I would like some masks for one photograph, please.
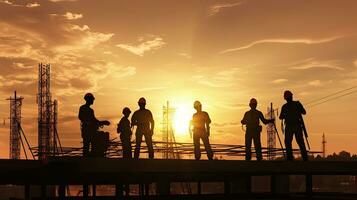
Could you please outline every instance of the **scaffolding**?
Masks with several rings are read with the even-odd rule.
[[[51,128],[53,132],[52,145],[52,152],[51,152],[53,156],[59,155],[62,150],[62,148],[58,133],[57,129],[58,119],[58,101],[56,100],[54,100],[52,106],[53,111],[52,114],[52,128]]]
[[[173,144],[175,143],[175,139],[173,125],[173,118],[175,110],[176,109],[170,108],[169,102],[167,100],[166,106],[163,106],[163,113],[162,132],[162,141],[164,142],[165,146],[163,154],[163,158],[168,159],[173,159],[177,158],[177,156],[174,151],[174,147]]]
[[[10,100],[10,143],[9,158],[12,159],[21,159],[21,147],[22,147],[24,154],[25,158],[28,159],[27,153],[26,149],[29,149],[33,159],[35,158],[29,143],[23,130],[21,124],[21,110],[23,97],[19,97],[17,96],[17,92],[15,91],[14,93],[14,97],[11,97],[6,100]]]
[[[10,101],[10,143],[9,148],[10,146],[9,157],[11,159],[20,159],[21,145],[21,109],[23,97],[18,97],[16,91],[14,93],[14,97],[10,97],[8,100]]]
[[[270,160],[274,160],[276,156],[276,152],[272,150],[275,149],[276,149],[276,134],[277,134],[273,123],[269,123],[266,127],[267,133],[267,149],[268,147],[267,155],[267,159]],[[268,107],[267,111],[266,118],[271,119],[275,119],[275,111],[272,106],[270,107]]]
[[[58,154],[59,148],[57,147],[61,147],[57,131],[58,108],[58,104],[57,100],[52,101],[51,90],[51,83],[50,71],[51,67],[50,64],[44,64],[40,63],[39,66],[38,91],[37,101],[38,105],[38,158],[41,160],[46,159],[50,155],[54,156]]]

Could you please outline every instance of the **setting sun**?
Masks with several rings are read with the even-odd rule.
[[[182,136],[187,134],[188,136],[189,124],[192,117],[193,112],[194,112],[192,108],[188,105],[181,104],[176,106],[175,107],[175,112],[173,120],[173,124],[175,132],[178,135],[182,135]]]

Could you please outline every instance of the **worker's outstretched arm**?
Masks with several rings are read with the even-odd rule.
[[[265,117],[264,117],[262,112],[260,112],[259,115],[260,120],[265,124],[272,123],[276,120],[274,119],[265,119]]]

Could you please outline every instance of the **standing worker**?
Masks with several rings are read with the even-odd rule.
[[[194,108],[197,112],[193,114],[193,117],[190,123],[189,132],[190,130],[191,136],[192,134],[192,129],[193,131],[193,138],[194,146],[195,158],[196,160],[200,160],[201,154],[200,143],[200,139],[201,139],[205,147],[206,153],[207,151],[207,156],[209,160],[213,160],[213,152],[209,141],[210,131],[210,126],[211,120],[207,112],[203,111],[202,110],[202,105],[199,101],[195,101],[194,104]]]
[[[152,141],[152,135],[153,137],[155,123],[151,111],[145,108],[146,104],[146,99],[142,97],[138,100],[139,110],[135,111],[131,119],[131,126],[137,126],[135,135],[136,137],[136,145],[134,153],[134,158],[139,159],[140,149],[143,135],[145,137],[145,141],[147,145],[149,157],[151,159],[155,158],[154,157],[154,153]]]
[[[275,119],[265,119],[262,112],[256,109],[257,107],[257,100],[253,97],[250,101],[249,105],[251,109],[245,113],[245,114],[241,122],[244,125],[246,125],[245,144],[245,149],[246,153],[245,157],[246,161],[250,161],[251,159],[251,144],[253,139],[256,155],[257,161],[261,161],[262,159],[261,139],[261,135],[262,127],[260,124],[261,120],[264,124],[273,123]]]
[[[118,125],[117,130],[117,134],[118,132],[120,134],[120,138],[122,145],[123,154],[123,158],[132,158],[132,153],[131,138],[132,134],[130,122],[128,118],[130,116],[131,110],[127,107],[125,107],[122,112],[124,116],[121,119]]]
[[[279,117],[280,119],[285,121],[285,143],[287,156],[287,160],[291,161],[294,159],[292,149],[292,142],[294,134],[298,145],[300,149],[302,158],[305,161],[309,160],[308,159],[307,151],[305,145],[302,127],[302,115],[306,115],[306,111],[303,106],[299,101],[293,101],[293,96],[292,92],[288,90],[284,92],[284,99],[288,102],[282,106],[281,112]]]
[[[105,120],[106,121],[100,121],[95,117],[94,112],[94,110],[89,106],[93,105],[95,99],[93,94],[89,93],[85,94],[84,99],[86,103],[80,107],[78,117],[81,122],[81,135],[83,139],[83,156],[89,156],[90,152],[90,147],[93,151],[93,143],[95,142],[94,139],[97,133],[98,128],[101,126],[106,125],[110,125],[110,122]]]

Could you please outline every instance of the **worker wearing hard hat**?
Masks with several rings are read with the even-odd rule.
[[[93,141],[99,127],[105,125],[110,125],[110,122],[105,120],[106,121],[101,121],[95,118],[94,110],[89,106],[93,105],[95,99],[93,94],[92,93],[88,93],[84,95],[84,99],[86,103],[80,107],[78,117],[81,122],[81,135],[83,139],[83,156],[88,156],[90,153],[90,148],[93,148]]]
[[[257,162],[258,161],[262,160],[261,138],[262,125],[261,127],[260,122],[261,120],[264,124],[273,123],[275,119],[265,119],[262,112],[256,109],[257,107],[257,100],[253,97],[250,101],[249,105],[251,109],[245,113],[243,118],[240,122],[244,125],[246,125],[245,144],[245,149],[246,153],[245,158],[248,161],[252,160],[251,159],[251,148],[252,140],[253,140],[256,153]]]
[[[308,160],[308,157],[303,135],[302,124],[302,115],[306,115],[306,111],[303,106],[299,101],[293,101],[293,95],[291,91],[288,90],[284,92],[284,99],[288,102],[282,106],[281,112],[279,118],[285,122],[285,144],[287,156],[287,160],[291,161],[293,160],[292,143],[293,137],[295,134],[296,141],[299,146],[301,152],[302,158],[304,161]]]
[[[131,138],[132,134],[130,122],[128,118],[130,116],[131,110],[127,107],[125,107],[122,112],[123,116],[118,124],[117,131],[120,135],[120,139],[122,144],[123,158],[132,158],[132,153]]]
[[[154,153],[152,141],[152,137],[154,133],[154,127],[155,125],[153,117],[151,111],[145,108],[146,104],[146,99],[142,97],[138,100],[139,110],[135,111],[131,119],[131,126],[137,126],[135,134],[136,138],[136,145],[134,153],[134,158],[139,159],[140,149],[143,135],[145,137],[145,141],[147,145],[149,157],[151,159],[155,158],[154,157]]]
[[[192,120],[191,120],[189,129],[191,136],[193,131],[193,139],[194,147],[195,159],[198,160],[201,158],[200,140],[202,140],[203,144],[204,144],[208,159],[213,161],[213,152],[209,141],[210,131],[210,126],[211,120],[207,112],[203,111],[202,110],[202,105],[199,101],[195,101],[194,104],[194,108],[197,112],[193,114]]]

